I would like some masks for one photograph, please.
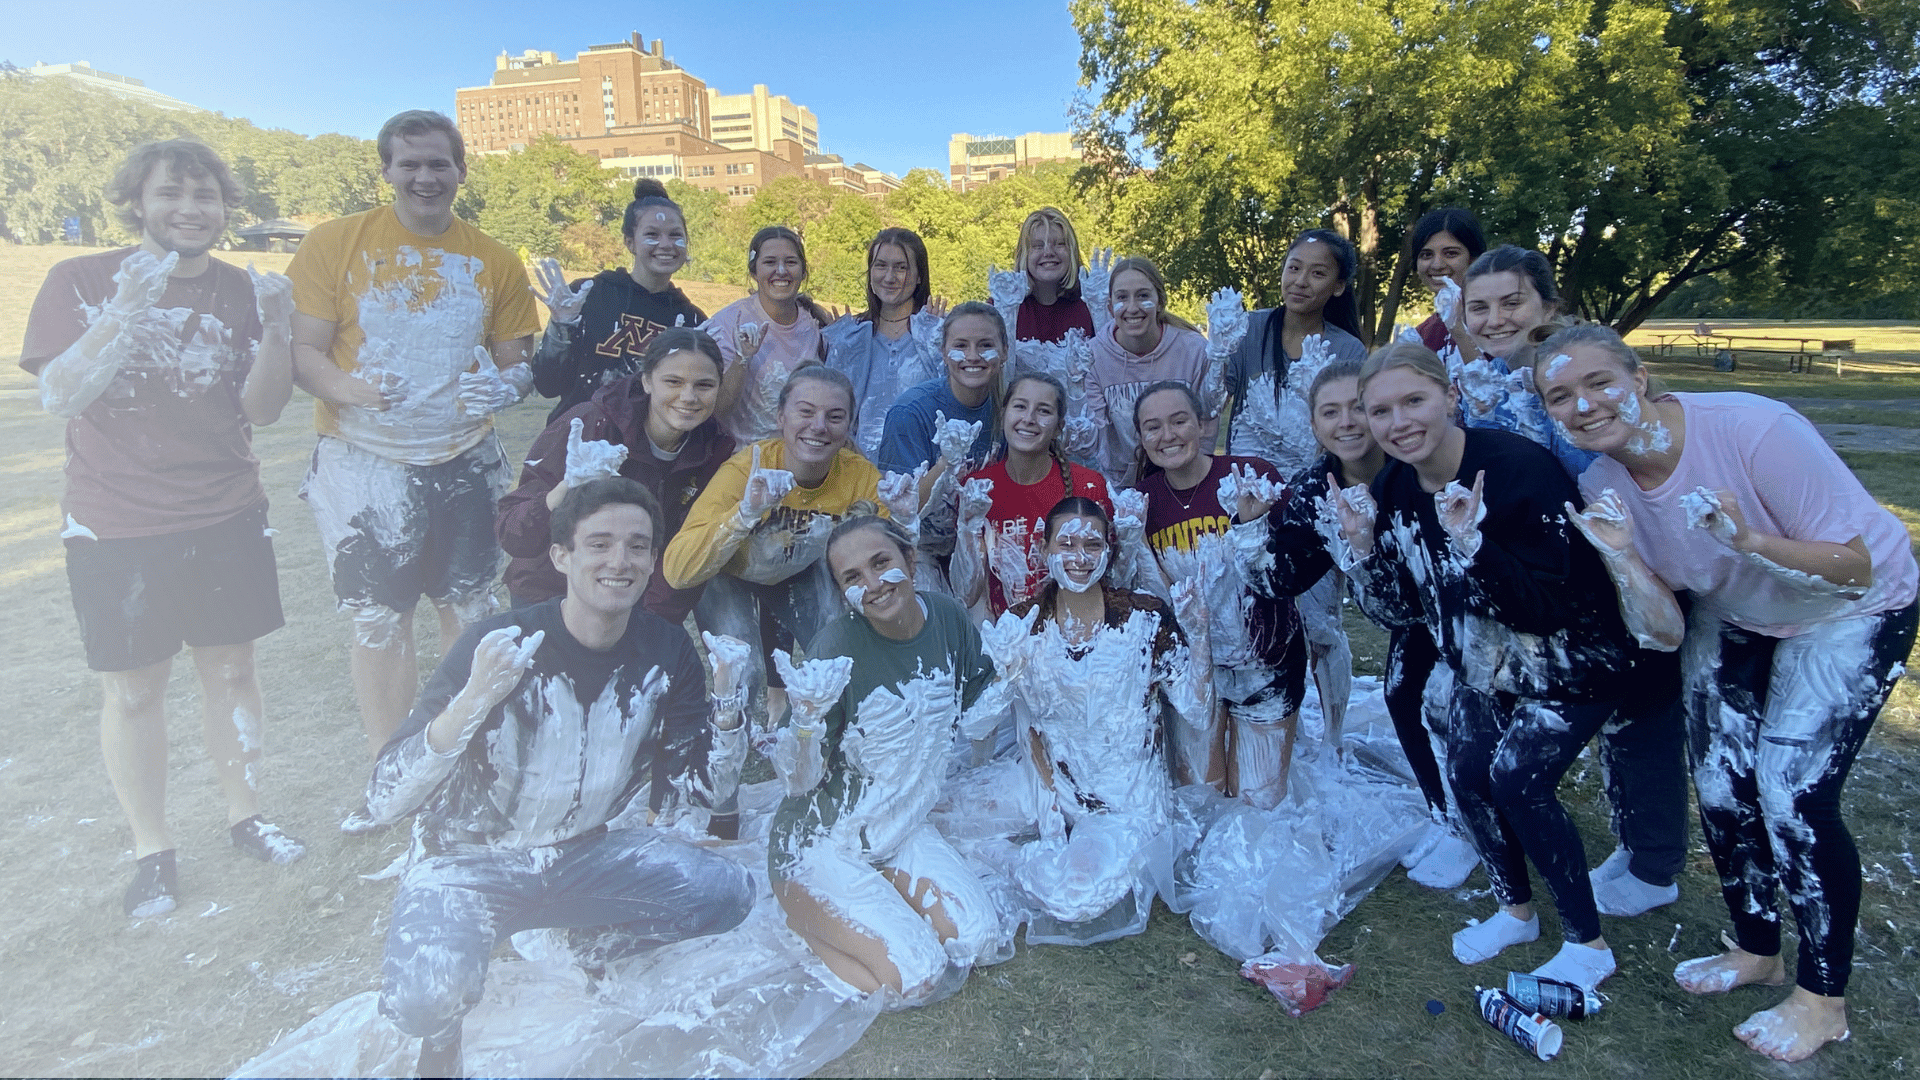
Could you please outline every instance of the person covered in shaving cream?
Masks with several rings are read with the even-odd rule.
[[[825,557],[827,570],[852,609],[831,622],[807,645],[807,661],[796,666],[784,651],[775,654],[793,702],[790,722],[780,728],[768,753],[788,792],[775,814],[767,856],[774,890],[791,926],[831,971],[862,992],[889,991],[908,1003],[921,1003],[976,964],[996,962],[1011,954],[1011,933],[976,874],[926,819],[941,795],[955,729],[972,740],[985,737],[1008,709],[1008,685],[1019,668],[996,670],[989,647],[1016,659],[1029,625],[1011,617],[989,626],[990,647],[960,606],[949,597],[915,589],[917,559],[912,534],[887,518],[866,516],[847,519],[833,530]]]
[[[558,261],[546,257],[536,265],[540,297],[552,316],[532,360],[533,388],[540,396],[558,398],[546,420],[550,424],[615,380],[634,373],[653,336],[674,326],[699,327],[707,318],[671,280],[686,263],[688,234],[684,214],[657,179],[638,179],[622,220],[623,243],[634,257],[630,268],[605,269],[591,278],[568,283]]]
[[[1014,271],[1025,278],[1025,291],[1018,303],[1013,331],[1016,341],[1063,342],[1070,331],[1076,330],[1089,341],[1111,317],[1108,311],[1095,312],[1093,303],[1104,304],[1106,271],[1090,275],[1083,262],[1077,234],[1064,212],[1050,206],[1031,211],[1023,221],[1014,256]],[[1094,262],[1111,261],[1111,252],[1095,253]]]
[[[1510,432],[1461,429],[1454,420],[1458,403],[1443,362],[1423,345],[1402,340],[1372,354],[1357,377],[1372,434],[1392,460],[1367,487],[1352,485],[1330,496],[1342,532],[1336,557],[1357,587],[1361,601],[1388,623],[1423,618],[1455,676],[1446,736],[1451,786],[1501,908],[1453,935],[1453,954],[1464,964],[1478,964],[1540,936],[1527,870],[1529,859],[1548,885],[1560,913],[1564,945],[1534,973],[1593,988],[1616,970],[1613,954],[1602,934],[1579,832],[1556,795],[1559,781],[1586,743],[1616,713],[1623,685],[1634,677],[1632,643],[1608,575],[1590,546],[1576,538],[1562,508],[1579,500],[1573,483],[1543,448]]]
[[[1460,396],[1460,421],[1464,427],[1513,431],[1550,450],[1570,476],[1578,477],[1596,456],[1571,444],[1553,427],[1533,388],[1529,346],[1538,327],[1567,323],[1559,313],[1561,302],[1547,257],[1536,251],[1505,244],[1475,258],[1466,273],[1460,304],[1464,313],[1450,334],[1459,350],[1457,357],[1445,356]]]
[[[824,360],[826,351],[821,329],[832,321],[827,312],[800,290],[808,278],[808,263],[801,236],[785,226],[771,225],[760,229],[749,242],[748,272],[753,284],[752,294],[721,309],[702,327],[719,345],[726,373],[721,387],[718,414],[722,428],[741,446],[777,434],[777,396],[789,375],[802,364]]]
[[[1068,396],[1065,386],[1053,375],[1021,370],[1010,381],[1000,418],[999,457],[971,475],[959,494],[957,541],[951,579],[956,594],[969,609],[996,618],[1013,604],[1030,599],[1048,579],[1043,532],[1046,513],[1061,500],[1075,495],[1093,500],[1111,518],[1113,511],[1105,479],[1096,471],[1067,461],[1060,449]]]
[[[315,397],[317,444],[302,493],[315,515],[336,597],[353,619],[352,676],[370,753],[378,753],[406,717],[418,685],[412,617],[422,595],[434,602],[444,642],[495,609],[492,588],[503,558],[492,529],[498,500],[511,486],[513,472],[494,432],[493,414],[522,400],[533,382],[528,360],[538,320],[524,268],[512,251],[455,216],[451,206],[466,175],[464,144],[456,125],[442,114],[415,110],[388,119],[377,139],[384,177],[394,190],[394,204],[320,224],[303,240],[289,267],[297,310],[293,317],[295,380]],[[369,830],[369,817],[356,808],[341,823],[344,832]]]
[[[1013,878],[1039,908],[1062,923],[1087,923],[1125,903],[1124,917],[1102,923],[1087,944],[1143,930],[1157,880],[1171,881],[1173,853],[1168,833],[1172,792],[1164,717],[1171,713],[1197,729],[1209,725],[1213,706],[1208,658],[1194,653],[1168,605],[1154,596],[1115,587],[1112,568],[1119,541],[1106,509],[1091,499],[1071,495],[1045,515],[1043,549],[1049,577],[1036,594],[1008,610],[1013,619],[1037,612],[1016,691],[1016,722],[1025,733],[1023,755],[1039,795],[1039,839],[1022,847]],[[1156,841],[1162,842],[1157,871],[1148,867]]]
[[[418,1077],[460,1076],[462,1018],[480,999],[490,956],[500,941],[521,930],[560,927],[577,962],[595,978],[620,958],[683,939],[725,932],[745,919],[755,895],[744,867],[687,839],[704,814],[708,834],[735,837],[738,819],[718,809],[731,803],[746,750],[744,703],[750,652],[739,640],[706,635],[714,689],[683,629],[639,608],[657,552],[658,504],[642,485],[620,476],[571,487],[552,514],[550,559],[567,581],[566,595],[478,622],[450,647],[404,726],[380,754],[367,788],[368,811],[381,824],[420,813],[388,930],[379,1008],[405,1034],[422,1038]]]
[[[821,331],[827,347],[827,364],[845,375],[853,385],[861,421],[853,440],[856,450],[878,462],[886,418],[896,399],[908,388],[936,377],[942,369],[938,333],[947,308],[945,298],[931,297],[926,246],[918,235],[905,228],[883,228],[867,246],[866,311],[838,319]]]
[[[1428,212],[1418,219],[1409,233],[1407,252],[1413,257],[1416,275],[1434,293],[1434,313],[1414,328],[1422,344],[1446,361],[1451,372],[1460,362],[1457,340],[1471,340],[1464,330],[1462,297],[1468,269],[1486,250],[1486,238],[1475,215],[1463,208],[1443,207]]]
[[[749,708],[763,721],[777,720],[786,707],[771,652],[810,639],[832,617],[833,601],[810,571],[824,555],[828,533],[860,503],[871,509],[880,502],[881,472],[847,443],[858,418],[852,387],[840,372],[817,364],[796,369],[777,398],[780,435],[744,447],[725,462],[696,500],[662,556],[664,579],[675,590],[705,586],[694,612],[699,625],[746,641],[760,661],[750,675]]]
[[[1145,456],[1160,469],[1142,480],[1144,535],[1169,583],[1181,625],[1196,642],[1195,652],[1211,658],[1215,693],[1230,724],[1183,725],[1176,740],[1176,768],[1183,783],[1209,783],[1261,809],[1272,809],[1284,797],[1305,683],[1306,649],[1292,599],[1260,595],[1253,583],[1267,560],[1265,512],[1279,498],[1282,477],[1265,460],[1208,454],[1199,399],[1185,382],[1166,381],[1148,385],[1135,404],[1133,417]]]
[[[655,336],[640,359],[638,372],[607,385],[589,401],[569,410],[537,436],[527,453],[518,487],[500,500],[496,526],[501,545],[510,557],[503,579],[514,607],[524,607],[565,593],[565,579],[553,566],[548,553],[550,515],[569,489],[594,479],[622,475],[645,485],[662,506],[661,534],[668,538],[677,532],[699,494],[735,449],[734,441],[722,432],[714,414],[723,380],[719,345],[702,331],[675,326]],[[680,623],[698,600],[699,590],[676,590],[667,584],[658,559],[642,606],[671,622]]]
[[[1289,483],[1285,497],[1268,512],[1267,548],[1273,559],[1267,571],[1254,577],[1255,587],[1275,596],[1290,596],[1329,580],[1336,582],[1335,599],[1346,596],[1347,584],[1329,549],[1329,524],[1323,513],[1328,491],[1369,485],[1385,465],[1386,457],[1371,433],[1357,388],[1361,361],[1339,358],[1322,367],[1308,388],[1312,428],[1324,452]],[[1419,617],[1381,623],[1389,634],[1384,699],[1398,739],[1436,826],[1428,842],[1403,859],[1412,880],[1435,889],[1460,886],[1480,860],[1471,843],[1457,832],[1449,812],[1452,801],[1435,746],[1444,741],[1451,673],[1439,660],[1433,638]],[[1341,733],[1330,715],[1327,742],[1338,747]]]
[[[1578,522],[1658,634],[1683,640],[1685,707],[1700,817],[1734,927],[1734,946],[1720,955],[1687,960],[1674,971],[1680,986],[1695,994],[1724,993],[1746,985],[1778,986],[1786,980],[1777,903],[1783,892],[1799,929],[1795,987],[1781,1003],[1751,1015],[1733,1033],[1756,1051],[1782,1061],[1799,1061],[1848,1034],[1847,992],[1862,888],[1859,857],[1841,815],[1841,788],[1915,641],[1917,571],[1906,529],[1869,494],[1808,421],[1786,405],[1748,393],[1655,393],[1636,353],[1607,327],[1581,326],[1560,332],[1540,347],[1535,374],[1552,418],[1578,447],[1604,455],[1579,478],[1589,508]],[[1691,595],[1688,617],[1664,594],[1668,587]]]
[[[205,743],[225,798],[231,843],[244,855],[285,864],[304,855],[305,845],[260,816],[259,772],[263,758],[263,697],[254,665],[254,641],[284,625],[266,496],[251,445],[252,427],[277,421],[291,395],[291,285],[285,277],[237,269],[208,255],[244,194],[223,160],[198,141],[170,140],[135,147],[106,189],[122,224],[138,232],[138,245],[62,261],[49,272],[28,317],[19,366],[39,378],[42,406],[67,421],[62,545],[88,667],[101,673],[101,748],[110,779],[131,827],[136,865],[122,907],[134,919],[161,915],[176,907],[177,865],[165,811],[168,759],[165,706],[172,658],[187,645],[201,684]]]

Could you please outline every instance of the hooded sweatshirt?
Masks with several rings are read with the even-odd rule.
[[[589,400],[601,387],[637,371],[639,359],[654,336],[678,323],[692,328],[705,322],[706,316],[677,286],[653,293],[636,282],[626,268],[614,268],[596,274],[578,321],[571,324],[551,320],[532,360],[535,392],[559,399],[547,417],[549,425],[573,407]],[[575,290],[588,279],[572,282]]]
[[[1130,487],[1136,478],[1136,453],[1140,443],[1134,424],[1134,408],[1145,387],[1160,380],[1179,380],[1194,388],[1207,412],[1202,429],[1205,445],[1211,449],[1217,430],[1217,402],[1209,402],[1210,391],[1202,388],[1208,365],[1205,337],[1196,331],[1165,324],[1159,344],[1145,355],[1134,355],[1116,340],[1116,326],[1110,325],[1091,341],[1093,360],[1088,376],[1087,415],[1101,438],[1098,459],[1109,482]]]

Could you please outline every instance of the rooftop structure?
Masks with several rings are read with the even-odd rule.
[[[202,108],[147,88],[141,79],[111,73],[93,68],[86,60],[71,63],[57,64],[37,63],[24,70],[31,76],[42,78],[61,78],[88,89],[110,94],[123,99],[167,109],[197,112],[209,111]]]

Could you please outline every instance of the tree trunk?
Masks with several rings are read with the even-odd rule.
[[[1354,279],[1349,284],[1357,301],[1357,326],[1364,343],[1371,347],[1374,336],[1372,329],[1377,306],[1377,281],[1379,277],[1381,170],[1379,158],[1371,161],[1361,189],[1361,201],[1358,225],[1359,229],[1355,242],[1358,256]]]

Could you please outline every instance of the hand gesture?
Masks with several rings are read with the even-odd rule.
[[[1030,282],[1026,272],[1017,270],[1001,271],[990,264],[988,271],[988,292],[991,304],[997,308],[1017,307],[1029,296]]]
[[[793,488],[795,481],[793,473],[782,469],[765,469],[760,466],[761,448],[756,444],[751,449],[750,466],[747,483],[742,497],[741,512],[747,518],[757,521],[780,502]]]
[[[1726,545],[1738,550],[1748,531],[1736,497],[1731,491],[1710,489],[1699,487],[1681,497],[1681,507],[1688,514],[1688,527],[1703,529]]]
[[[968,479],[960,485],[957,516],[959,522],[970,522],[983,520],[992,506],[992,481],[984,478]]]
[[[942,411],[936,411],[934,441],[941,457],[951,464],[956,465],[969,459],[972,447],[982,430],[982,421],[969,422],[957,419],[948,419]]]
[[[1564,504],[1568,519],[1600,554],[1610,559],[1623,557],[1633,549],[1632,521],[1626,506],[1614,489],[1607,488],[1582,511],[1576,511],[1571,502]]]
[[[749,360],[757,353],[765,337],[765,327],[761,324],[753,322],[741,322],[736,329],[733,344],[741,361]]]
[[[993,661],[999,678],[1003,681],[1010,682],[1018,678],[1027,665],[1031,654],[1032,629],[1039,613],[1038,607],[1032,607],[1022,616],[1017,616],[1011,611],[1003,612],[996,620],[983,623],[980,630],[982,648]]]
[[[108,301],[104,311],[125,321],[145,312],[158,302],[168,287],[170,275],[179,261],[178,252],[169,252],[163,259],[142,248],[137,249],[123,260],[113,277],[117,287],[115,295]]]
[[[458,399],[462,411],[471,416],[489,415],[511,406],[519,401],[520,395],[516,388],[501,375],[490,349],[483,345],[477,345],[472,349],[477,371],[460,373]]]
[[[577,290],[571,288],[559,263],[551,258],[541,258],[535,266],[537,285],[533,290],[535,295],[549,310],[553,320],[565,324],[578,323],[587,296],[595,283],[591,280],[583,281]]]
[[[1370,554],[1374,546],[1374,524],[1379,511],[1367,485],[1360,484],[1344,488],[1340,485],[1337,477],[1329,473],[1327,498],[1339,524],[1341,534],[1356,554],[1362,556]]]
[[[282,274],[269,272],[261,273],[250,263],[246,269],[253,285],[258,315],[263,326],[270,328],[285,328],[290,326],[291,317],[295,310],[290,279]]]
[[[1267,514],[1273,504],[1279,501],[1284,492],[1284,484],[1261,475],[1249,465],[1235,465],[1221,481],[1218,498],[1222,506],[1235,506],[1235,520],[1241,523],[1255,521]]]
[[[1485,474],[1483,470],[1477,473],[1473,488],[1469,491],[1456,481],[1451,481],[1434,495],[1436,513],[1440,523],[1456,547],[1469,558],[1476,554],[1482,539],[1478,524],[1486,517],[1483,499]]]
[[[1459,284],[1450,277],[1444,279],[1434,298],[1434,309],[1444,325],[1452,326],[1462,298],[1462,290]]]
[[[1176,620],[1189,636],[1205,639],[1209,631],[1211,614],[1205,598],[1204,586],[1199,576],[1182,576],[1172,584],[1171,591],[1172,606]]]
[[[712,674],[714,698],[724,700],[732,698],[743,691],[750,661],[750,649],[746,643],[733,637],[702,631],[702,639],[707,649],[709,666]]]
[[[1029,553],[1018,537],[999,529],[989,529],[986,536],[988,565],[994,578],[999,582],[1003,598],[1009,606],[1025,601],[1031,597],[1029,586],[1032,570]]]
[[[475,717],[483,716],[506,699],[518,685],[544,639],[544,631],[537,631],[520,641],[515,641],[523,631],[517,626],[507,626],[493,630],[481,638],[475,649],[468,679],[462,692],[475,707]]]
[[[923,309],[929,316],[936,320],[944,319],[948,311],[948,300],[943,296],[930,296]]]
[[[1081,279],[1083,298],[1094,311],[1106,311],[1112,265],[1114,260],[1112,247],[1092,251],[1089,255],[1087,268]]]
[[[1145,493],[1133,488],[1121,488],[1110,491],[1110,501],[1114,509],[1114,524],[1117,533],[1124,534],[1143,529],[1147,502]]]
[[[564,483],[571,488],[595,480],[617,476],[628,455],[627,446],[604,441],[582,439],[584,424],[582,418],[574,417],[570,422],[567,444]]]
[[[357,393],[357,400],[344,401],[345,404],[377,411],[388,411],[402,406],[411,387],[409,378],[391,369],[392,350],[386,343],[369,341],[360,351],[360,364],[354,378],[365,387],[365,393]]]
[[[1212,293],[1207,302],[1208,340],[1210,350],[1216,353],[1227,353],[1236,348],[1245,335],[1249,318],[1240,293],[1233,288],[1222,288]]]
[[[877,495],[893,519],[904,524],[917,520],[919,512],[919,483],[926,474],[928,465],[923,463],[910,473],[886,472],[877,484]]]
[[[776,650],[773,655],[776,670],[787,688],[792,711],[792,724],[816,730],[821,730],[827,712],[838,702],[851,677],[852,657],[815,658],[796,665],[786,650]]]

